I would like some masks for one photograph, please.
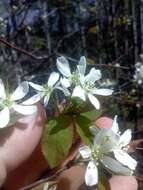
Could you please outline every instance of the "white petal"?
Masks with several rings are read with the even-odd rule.
[[[87,146],[83,146],[79,148],[79,151],[82,157],[85,159],[89,158],[91,155],[91,149]]]
[[[108,135],[108,136],[111,136],[112,135],[112,131],[107,129],[100,129],[100,131],[96,134],[96,136],[94,137],[94,145],[99,145],[102,144],[104,139],[105,139],[105,137]],[[111,133],[111,134],[110,133]],[[109,134],[110,134],[110,135]]]
[[[77,68],[79,72],[79,74],[84,76],[85,75],[86,67],[87,63],[86,65],[86,58],[83,56],[80,58],[79,65],[77,65]]]
[[[86,100],[85,93],[83,89],[79,86],[76,86],[73,91],[72,96],[73,97],[78,97],[82,99],[84,102]]]
[[[43,91],[43,86],[41,85],[36,84],[32,82],[29,82],[30,87],[31,86],[38,91]]]
[[[85,181],[87,186],[92,186],[97,184],[98,182],[98,171],[97,167],[94,163],[93,161],[90,161],[88,164],[85,175]]]
[[[42,97],[40,93],[38,94],[37,94],[31,97],[23,102],[21,103],[24,105],[31,105],[36,103],[40,101]]]
[[[48,86],[50,87],[54,87],[53,86],[59,79],[59,73],[54,72],[53,71],[50,75],[48,82]]]
[[[125,131],[120,137],[119,144],[123,147],[129,144],[131,140],[132,136],[131,134],[131,130],[129,129]]]
[[[15,100],[13,101],[18,100],[19,100],[23,98],[25,96],[26,96],[29,90],[29,87],[28,82],[25,81],[23,82],[19,85],[11,96],[11,100]]]
[[[115,156],[115,157],[118,161],[124,165],[129,167],[131,170],[135,170],[135,169],[137,165],[137,161],[130,156],[129,154],[122,150],[115,150],[113,151]]]
[[[102,160],[101,161],[106,168],[108,168],[108,169],[116,174],[121,175],[132,175],[132,170],[131,170],[128,168],[123,166],[121,163],[114,159],[108,156],[104,156]]]
[[[0,112],[0,128],[2,128],[7,127],[5,126],[9,123],[10,117],[9,109],[6,107],[1,111]]]
[[[80,82],[82,86],[86,83],[85,78],[83,75],[79,75]]]
[[[21,105],[15,104],[12,106],[15,111],[23,115],[29,115],[35,113],[37,111],[37,107],[35,106],[31,106]]]
[[[112,130],[108,129],[101,129],[97,134],[94,139],[94,144],[95,146],[99,146],[101,150],[103,153],[107,153],[113,151],[116,147],[117,149],[117,143],[119,140],[119,135],[115,134]]]
[[[6,96],[5,89],[2,79],[0,79],[0,98],[5,98]]]
[[[88,97],[91,103],[92,105],[93,103],[93,105],[96,109],[100,109],[100,103],[96,97],[89,93],[88,92]]]
[[[60,81],[62,86],[67,88],[71,86],[70,81],[69,80],[65,78],[61,78]]]
[[[96,89],[92,91],[92,93],[97,95],[108,96],[112,94],[113,92],[113,90],[109,89]]]
[[[119,134],[119,129],[117,121],[117,115],[115,115],[112,125],[111,129],[112,129],[113,132],[117,134],[118,132]]]
[[[48,95],[44,97],[44,105],[47,106],[50,98],[50,95]]]
[[[101,78],[101,71],[99,70],[94,69],[96,68],[92,68],[89,73],[89,74],[85,76],[85,81],[88,81],[93,82],[93,83]]]
[[[62,56],[62,57],[57,58],[57,66],[58,70],[65,76],[68,77],[72,74],[71,73],[70,69],[69,64],[66,58]]]

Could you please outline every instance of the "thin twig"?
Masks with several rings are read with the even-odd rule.
[[[133,48],[133,46],[131,46],[128,50],[128,52],[125,52],[122,56],[121,54],[118,58],[117,56],[117,59],[112,62],[111,64],[114,64],[121,60],[125,55],[126,57],[126,54],[130,52]]]
[[[36,181],[33,183],[29,185],[26,185],[26,186],[19,189],[20,190],[30,190],[30,189],[35,187],[41,184],[49,181],[54,179],[55,178],[61,173],[67,169],[66,165],[65,167],[64,167],[59,170],[53,175],[40,180]],[[58,181],[53,181],[52,183],[52,181],[48,183],[51,185],[53,185],[58,183]]]
[[[129,67],[117,65],[112,65],[112,63],[108,63],[110,64],[95,64],[96,67],[101,67],[114,68],[116,69],[117,68],[128,70],[129,70]],[[68,56],[65,56],[67,59],[73,62],[77,63],[79,61],[75,59]],[[63,56],[63,54],[59,53],[56,54],[59,56]]]
[[[42,59],[48,58],[46,57],[42,57],[40,56],[38,57],[27,51],[12,44],[5,40],[6,39],[0,38],[0,43],[1,43],[19,52],[32,58],[33,59],[37,60]]]
[[[36,181],[31,184],[21,188],[18,190],[28,190],[36,186],[48,181],[53,180],[60,174],[64,171],[70,168],[73,164],[73,162],[72,162],[77,154],[78,149],[81,144],[81,140],[79,139],[77,139],[70,151],[69,154],[68,159],[64,159],[66,160],[61,164],[61,166],[50,171],[48,175],[49,175],[49,176],[43,179]]]
[[[58,41],[57,46],[54,51],[55,55],[56,54],[61,45],[64,41],[66,39],[71,37],[75,34],[79,32],[80,31],[76,30],[72,32],[67,34],[64,36],[63,37],[63,38]]]

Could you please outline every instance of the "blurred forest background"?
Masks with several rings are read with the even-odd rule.
[[[114,117],[117,113],[119,117],[120,125],[124,128],[133,128],[133,135],[135,139],[143,137],[143,79],[143,0],[0,0],[0,77],[13,88],[19,83],[24,80],[31,80],[38,83],[46,81],[51,71],[56,69],[56,58],[62,55],[66,56],[72,66],[75,66],[82,55],[86,56],[89,67],[94,66],[98,69],[101,69],[103,73],[103,78],[99,85],[105,87],[109,87],[114,89],[114,93],[112,97],[107,99],[109,101],[103,102],[103,115]],[[143,172],[143,163],[140,161],[139,172]],[[142,155],[137,159],[142,160]]]
[[[36,82],[42,82],[46,80],[51,71],[56,69],[56,58],[61,55],[65,55],[74,67],[82,54],[86,56],[88,65],[95,65],[96,69],[101,69],[103,73],[103,79],[100,83],[101,86],[114,88],[114,93],[108,102],[103,102],[108,109],[101,111],[105,114],[112,117],[117,113],[121,119],[121,124],[123,123],[125,127],[129,127],[134,129],[134,137],[139,138],[142,134],[143,127],[142,124],[143,89],[142,80],[143,78],[141,74],[139,81],[135,76],[140,70],[142,65],[143,57],[143,0],[55,0],[0,0],[0,77],[14,87],[22,80],[32,80]]]

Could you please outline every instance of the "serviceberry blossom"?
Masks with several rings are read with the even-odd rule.
[[[47,106],[51,95],[54,90],[57,89],[61,90],[62,91],[66,94],[69,93],[68,90],[63,88],[59,86],[59,83],[57,83],[59,79],[59,73],[53,72],[50,75],[50,76],[47,83],[43,85],[36,84],[32,82],[29,82],[29,85],[33,87],[37,92],[37,94],[36,94],[23,103],[25,105],[33,104],[39,101],[43,98],[44,98],[44,105]]]
[[[115,157],[118,161],[132,170],[135,170],[137,164],[136,160],[133,159],[127,152],[128,146],[127,146],[130,142],[132,137],[131,134],[131,130],[129,129],[127,129],[121,136],[120,133],[117,121],[117,116],[115,116],[112,127],[111,129],[115,132],[114,133],[118,135],[118,142],[117,140],[116,145],[113,151]]]
[[[124,131],[126,132],[122,135],[119,135],[119,131],[117,131],[118,128],[116,120],[116,116],[113,123],[113,126],[109,129],[102,129],[98,130],[92,129],[92,133],[94,134],[94,141],[93,146],[82,146],[79,150],[79,151],[81,155],[84,160],[89,161],[86,171],[85,176],[85,181],[88,186],[92,186],[97,184],[98,182],[98,164],[102,164],[107,170],[116,174],[125,175],[132,175],[133,171],[136,168],[137,162],[123,150],[121,149],[129,143],[130,136],[128,131]],[[114,153],[115,158],[114,158],[112,153]]]
[[[36,106],[27,105],[27,106],[22,105],[22,103],[17,103],[26,96],[29,90],[29,87],[28,82],[25,81],[20,84],[12,94],[10,94],[6,91],[2,80],[0,79],[0,113],[0,128],[3,128],[9,124],[11,118],[9,117],[15,112],[17,112],[23,115],[27,115],[32,114],[37,111],[37,110]]]
[[[86,101],[86,99],[87,97],[96,109],[100,109],[100,103],[96,97],[95,96],[95,95],[99,95],[106,96],[111,95],[113,92],[113,90],[109,89],[101,88],[97,88],[95,84],[95,82],[96,82],[101,79],[101,71],[94,68],[91,69],[87,75],[85,75],[86,71],[86,65],[87,67],[86,60],[86,59],[83,55],[80,59],[79,63],[75,72],[71,72],[68,61],[67,60],[65,57],[59,57],[57,60],[57,67],[64,77],[60,80],[62,86],[66,87],[67,88],[73,85],[74,87],[72,94],[72,97],[78,97],[84,101]]]

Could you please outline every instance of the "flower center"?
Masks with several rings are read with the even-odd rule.
[[[79,85],[80,84],[80,80],[79,75],[75,72],[73,72],[71,76],[70,75],[69,80],[75,85]]]
[[[97,162],[100,156],[100,148],[97,144],[96,147],[95,145],[92,151],[92,156],[93,160],[95,160]]]
[[[89,81],[85,81],[83,85],[83,87],[87,92],[91,92],[93,89],[94,87],[95,89],[95,84],[93,82]]]
[[[5,99],[0,100],[0,109],[4,109],[2,108],[6,107],[10,108],[12,106],[13,102],[13,101],[10,100],[10,97],[6,97]]]
[[[44,86],[43,84],[43,92],[45,96],[49,95],[52,91],[52,88],[47,85],[49,84],[45,84]]]
[[[94,145],[94,146],[92,150],[92,158],[96,161],[98,161],[100,158],[101,160],[104,155],[105,154],[102,149],[102,146],[106,144],[110,139],[110,137],[109,136],[105,136],[105,138],[104,136],[100,144],[96,145],[98,144]]]

